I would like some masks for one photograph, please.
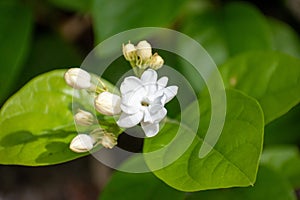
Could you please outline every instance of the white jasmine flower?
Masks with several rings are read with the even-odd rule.
[[[80,110],[75,114],[74,119],[76,123],[76,124],[84,126],[88,126],[92,125],[95,120],[94,119],[94,115],[89,112],[82,110]]]
[[[134,61],[136,58],[136,49],[134,45],[130,43],[129,43],[125,45],[123,43],[123,54],[126,60],[129,61]]]
[[[72,151],[79,153],[87,152],[88,151],[92,149],[94,145],[95,141],[91,136],[84,134],[80,134],[73,138],[73,139],[69,147]]]
[[[152,56],[152,50],[151,46],[147,41],[143,40],[144,41],[140,41],[137,45],[136,47],[137,51],[136,54],[138,55],[141,60],[146,61]]]
[[[91,81],[91,75],[87,72],[79,68],[71,68],[65,73],[64,78],[65,80],[68,85],[76,89],[87,89],[91,87],[92,86]]]
[[[99,94],[95,99],[95,106],[96,110],[102,114],[111,116],[119,114],[121,111],[120,105],[121,103],[121,99],[119,96],[106,91]]]
[[[154,69],[155,70],[156,70],[162,67],[164,63],[164,61],[161,56],[160,56],[156,53],[151,57],[150,64],[150,68]]]
[[[176,86],[172,86],[166,87],[168,81],[168,77],[163,77],[157,80],[157,72],[151,69],[147,69],[142,75],[140,79],[134,76],[127,77],[122,83],[120,89],[122,95],[122,99],[121,104],[122,113],[117,123],[121,127],[125,128],[129,128],[134,126],[140,123],[147,137],[151,137],[156,135],[159,130],[159,122],[167,115],[167,111],[163,106],[172,99],[177,93],[178,87]]]

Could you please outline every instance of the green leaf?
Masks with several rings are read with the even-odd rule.
[[[116,199],[120,200],[137,199],[152,199],[163,200],[167,199],[178,200],[184,200],[185,193],[176,190],[168,186],[156,177],[151,173],[127,173],[119,171],[115,171],[109,182],[105,187],[100,196],[99,200],[112,200]]]
[[[59,36],[52,33],[48,34],[39,34],[35,39],[32,45],[31,51],[25,64],[26,68],[22,69],[22,75],[19,79],[19,88],[34,77],[42,73],[59,68],[65,68],[69,66],[79,66],[84,58],[77,52],[75,48],[64,41]]]
[[[240,199],[249,200],[264,200],[268,199],[277,200],[296,200],[296,197],[294,193],[292,188],[287,181],[278,174],[271,170],[266,167],[261,166],[258,173],[258,177],[256,183],[253,187],[243,188],[238,188],[218,190],[205,191],[201,192],[193,193],[187,196],[186,200],[210,199],[217,200],[242,200]]]
[[[65,162],[88,154],[85,153],[81,154],[72,152],[69,148],[70,142],[77,133],[74,123],[72,108],[78,107],[93,112],[93,106],[89,103],[93,97],[83,99],[82,96],[89,97],[87,91],[75,91],[66,84],[63,77],[65,70],[57,70],[39,76],[33,79],[7,101],[2,108],[0,114],[0,164],[13,164],[34,166],[55,164]]]
[[[63,9],[69,10],[72,11],[88,12],[89,11],[92,4],[93,0],[48,0],[48,1],[57,6]]]
[[[210,118],[210,106],[209,95],[203,96],[199,99],[201,112],[199,129],[197,135],[190,130],[190,124],[180,124],[176,121],[172,121],[166,122],[163,128],[156,137],[145,139],[144,147],[145,159],[147,164],[151,170],[160,169],[153,172],[156,176],[172,187],[182,191],[195,191],[219,188],[225,188],[237,186],[246,186],[253,185],[255,182],[259,158],[262,150],[263,136],[263,115],[260,106],[255,100],[236,91],[227,90],[227,112],[225,124],[220,137],[210,153],[205,158],[199,158],[199,150],[202,144],[211,145],[203,142],[204,135],[209,124]],[[195,110],[195,106],[198,106],[198,102],[194,102],[182,115],[182,119],[191,123],[195,120],[193,114]],[[188,148],[177,160],[170,165],[166,166],[169,160],[174,158],[173,155],[180,151],[184,150],[182,146],[186,143],[187,138],[192,138],[194,137],[193,143]],[[152,152],[151,155],[146,153]]]
[[[288,54],[294,56],[298,58],[300,58],[300,40],[298,34],[287,24],[281,21],[271,18],[270,18],[268,22],[269,22],[271,30],[273,35],[272,40],[273,38],[274,49]]]
[[[183,27],[183,32],[197,40],[209,53],[217,64],[221,64],[229,57],[246,51],[255,50],[271,50],[272,48],[271,34],[267,22],[264,17],[260,12],[260,11],[253,6],[247,3],[235,2],[226,5],[220,9],[210,9],[196,16],[191,16],[186,22]]]
[[[277,52],[254,52],[250,53],[247,53],[234,58],[226,62],[220,69],[226,87],[230,88],[234,88],[242,91],[258,100],[264,112],[265,120],[266,124],[283,115],[300,102],[300,60],[290,56]]]
[[[262,164],[271,168],[289,180],[290,182],[294,187],[296,189],[300,187],[300,158],[299,149],[295,146],[272,146],[274,147],[269,147],[264,149],[261,159]]]
[[[264,143],[267,147],[269,145],[280,144],[300,144],[300,125],[299,121],[300,115],[300,104],[298,104],[298,105],[294,107],[286,114],[268,124],[265,128],[265,134]]]
[[[27,55],[30,41],[31,37],[33,20],[32,19],[32,15],[29,9],[23,5],[19,4],[19,2],[5,1],[0,3],[0,39],[1,43],[0,48],[0,65],[1,69],[0,78],[2,84],[0,84],[0,106],[6,98],[11,94],[11,90],[14,84],[14,82],[19,74],[23,63]]]
[[[95,0],[93,6],[92,12],[95,30],[96,41],[100,42],[105,39],[111,36],[120,32],[125,31],[129,29],[141,27],[167,27],[171,25],[174,21],[181,10],[186,0],[166,0],[162,1],[156,0],[147,1],[131,0],[122,1],[116,0]]]

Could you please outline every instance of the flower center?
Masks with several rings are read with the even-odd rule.
[[[147,107],[149,106],[149,103],[145,101],[143,101],[142,100],[141,105]]]

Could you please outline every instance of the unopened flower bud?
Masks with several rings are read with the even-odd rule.
[[[138,43],[136,47],[137,51],[137,55],[141,60],[145,61],[149,59],[152,55],[152,50],[151,46],[147,41],[143,40]]]
[[[64,78],[67,84],[72,87],[76,89],[86,89],[90,88],[92,84],[91,83],[91,77],[89,73],[79,68],[71,68],[65,73]]]
[[[121,103],[121,98],[117,95],[113,94],[109,92],[102,92],[96,97],[95,102],[95,106],[96,110],[102,114],[107,115],[116,115],[120,113],[121,111],[120,105]]]
[[[94,120],[94,115],[89,112],[82,110],[80,110],[75,114],[74,119],[76,123],[76,124],[84,126],[89,126],[93,124]]]
[[[150,68],[154,69],[155,70],[156,70],[162,67],[164,63],[164,61],[161,56],[160,56],[156,53],[151,57],[150,64]]]
[[[126,60],[130,61],[134,61],[136,57],[136,49],[134,45],[130,43],[129,43],[125,45],[123,43],[123,54]]]
[[[111,149],[115,146],[117,145],[117,139],[114,134],[110,133],[104,133],[103,137],[102,135],[101,143],[103,147]]]
[[[73,138],[73,139],[71,143],[69,148],[73,151],[79,153],[87,152],[88,151],[92,149],[94,145],[95,141],[94,140],[91,136],[84,134],[80,134]]]

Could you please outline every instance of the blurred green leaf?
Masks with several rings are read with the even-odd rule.
[[[84,91],[74,90],[66,84],[63,77],[65,70],[57,70],[39,76],[35,78],[27,84],[7,101],[2,108],[0,112],[0,164],[12,164],[36,166],[54,164],[68,161],[86,155],[86,153],[81,154],[72,152],[69,148],[69,144],[72,139],[77,133],[74,123],[72,109],[79,108],[93,112],[93,96]],[[105,83],[110,87],[109,83]]]
[[[209,154],[203,158],[199,158],[199,149],[203,143],[203,139],[210,121],[210,105],[209,96],[204,96],[199,100],[200,104],[201,118],[198,132],[196,136],[190,129],[190,125],[181,124],[175,121],[171,121],[167,122],[157,136],[145,139],[144,146],[145,160],[151,170],[160,169],[152,173],[172,187],[182,191],[195,191],[219,188],[225,188],[237,186],[246,186],[253,185],[255,181],[258,165],[259,157],[262,151],[263,135],[263,115],[259,104],[253,99],[248,97],[237,91],[227,90],[227,112],[225,124],[221,135],[217,143]],[[194,141],[182,155],[175,161],[171,164],[167,166],[168,160],[172,159],[175,154],[182,149],[182,147],[191,136]],[[182,114],[182,119],[193,122],[195,120],[191,118],[192,114],[195,110],[194,107],[199,102],[195,102]],[[149,151],[153,153],[148,155]]]
[[[69,44],[62,40],[59,36],[52,33],[46,34],[39,34],[33,42],[32,46],[31,51],[25,64],[25,68],[23,69],[21,78],[19,76],[19,87],[20,87],[34,77],[42,73],[44,73],[54,69],[62,68],[66,68],[70,66],[75,66],[79,67],[83,59],[83,56],[79,54],[73,46]]]
[[[205,11],[196,16],[191,16],[183,26],[183,32],[197,40],[209,53],[217,64],[221,64],[229,57],[246,51],[255,50],[271,50],[272,48],[271,34],[266,20],[259,10],[252,5],[247,3],[237,2],[226,4],[221,10],[216,8]]]
[[[261,159],[261,163],[271,168],[289,180],[294,187],[296,189],[300,187],[300,158],[299,149],[295,146],[272,146],[274,147],[269,147],[264,149]]]
[[[187,0],[166,0],[162,1],[156,0],[147,1],[131,0],[122,1],[116,0],[95,0],[93,5],[92,12],[93,17],[96,40],[96,42],[100,42],[109,37],[120,32],[135,28],[144,27],[169,27],[173,23],[183,7],[183,6]]]
[[[300,125],[299,121],[300,117],[300,104],[298,104],[298,105],[291,109],[288,113],[277,119],[268,124],[265,128],[265,135],[264,144],[268,146],[268,145],[279,144],[300,144]]]
[[[21,68],[27,56],[29,46],[31,37],[33,22],[32,15],[30,11],[26,6],[19,4],[19,2],[5,1],[0,3],[0,39],[1,43],[0,48],[0,66],[1,70],[0,77],[2,83],[0,85],[0,106],[6,98],[11,94],[11,90],[17,77],[20,73]]]
[[[206,191],[188,194],[186,200],[212,199],[215,200],[263,200],[269,199],[276,200],[296,200],[296,197],[294,193],[292,188],[287,181],[278,174],[271,170],[265,167],[261,166],[258,173],[257,181],[253,187],[243,188],[237,188],[217,190]]]
[[[273,34],[272,40],[273,38],[274,49],[288,54],[294,56],[298,58],[300,58],[300,40],[298,34],[287,24],[281,21],[271,18],[268,21],[270,25],[271,30]]]
[[[101,192],[100,200],[112,200],[116,199],[120,200],[137,199],[141,199],[145,200],[147,199],[164,200],[168,199],[177,200],[184,200],[185,193],[176,190],[168,186],[156,177],[151,173],[144,173],[140,174],[128,173],[116,171],[111,178],[109,182],[105,187],[102,193]]]
[[[90,8],[92,4],[93,0],[48,0],[48,1],[57,6],[63,9],[69,10],[71,11],[75,11],[86,12],[90,11]]]
[[[300,102],[300,60],[296,58],[277,52],[253,52],[244,54],[229,60],[222,66],[220,68],[221,73],[226,87],[241,90],[247,94],[257,99],[261,105],[264,112],[265,120],[266,124],[283,115]]]

